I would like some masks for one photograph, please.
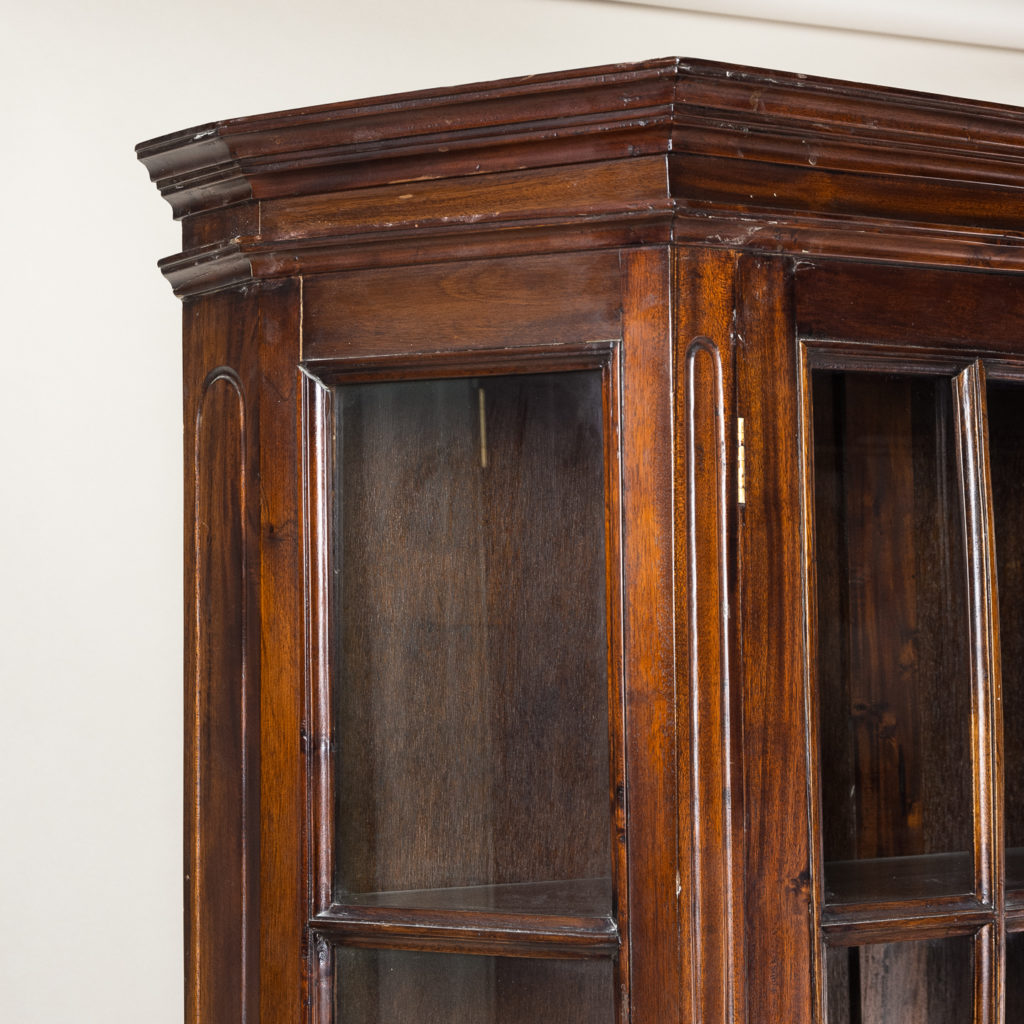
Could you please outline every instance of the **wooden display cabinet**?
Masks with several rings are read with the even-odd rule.
[[[1024,1019],[1024,112],[1004,107],[671,58],[226,121],[144,143],[138,153],[183,225],[184,251],[161,265],[184,303],[186,502],[186,983],[188,1020],[200,1023],[443,1024],[770,1024],[1000,1024]]]

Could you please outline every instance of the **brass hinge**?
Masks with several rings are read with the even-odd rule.
[[[737,482],[738,504],[745,507],[745,452],[744,429],[744,418],[740,417],[737,420]]]
[[[480,444],[480,454],[481,468],[487,469],[488,463],[486,416],[485,393],[483,387],[478,387],[479,430]]]

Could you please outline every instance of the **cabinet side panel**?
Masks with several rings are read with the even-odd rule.
[[[753,257],[741,260],[738,284],[737,414],[745,419],[746,492],[739,546],[743,579],[741,598],[745,838],[745,931],[749,1021],[813,1021],[808,803],[807,720],[805,708],[805,650],[802,563],[798,369],[785,261]]]
[[[243,322],[233,296],[221,296],[185,306],[187,500],[186,587],[186,731],[185,790],[186,1002],[189,1020],[202,1024],[247,1021],[256,979],[252,944],[255,936],[255,869],[257,850],[255,661],[252,649],[252,538],[248,523],[251,498],[251,405],[249,391],[240,369],[243,359],[237,328]]]
[[[680,934],[680,901],[692,898],[690,880],[680,875],[677,796],[687,785],[678,781],[673,585],[672,437],[673,423],[669,251],[653,249],[624,254],[622,382],[621,386],[622,480],[623,651],[626,710],[626,760],[629,849],[629,905],[630,1021],[641,1024],[692,1019],[689,984],[681,985],[680,964],[691,960],[688,933]]]

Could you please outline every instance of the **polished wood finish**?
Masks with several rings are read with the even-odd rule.
[[[678,804],[688,796],[678,765],[679,722],[675,610],[670,586],[674,571],[672,480],[672,381],[670,301],[672,279],[669,251],[644,248],[624,254],[622,376],[620,385],[623,446],[621,488],[622,556],[622,650],[626,716],[625,749],[626,785],[617,792],[616,841],[627,853],[626,964],[629,998],[627,1020],[673,1020],[686,1013],[694,995],[686,969],[693,961],[693,937],[684,921],[693,879],[680,862],[680,844],[689,840],[678,831]]]
[[[743,646],[742,712],[743,766],[744,960],[747,965],[747,1020],[813,1020],[813,993],[810,985],[813,932],[810,926],[811,840],[808,824],[808,762],[804,647],[805,609],[801,573],[801,452],[796,427],[800,409],[798,354],[790,335],[792,313],[786,263],[777,257],[753,256],[741,262],[737,283],[737,331],[744,347],[737,360],[737,413],[745,420],[746,492],[740,531],[740,631]],[[762,937],[771,935],[773,952],[766,957]]]
[[[584,345],[620,339],[622,330],[619,290],[620,261],[616,253],[601,251],[569,257],[562,254],[515,259],[419,266],[403,274],[403,302],[395,302],[393,273],[379,270],[315,277],[307,282],[304,293],[303,354],[305,361],[348,359],[369,361],[384,354],[391,359],[407,354],[421,364],[424,353],[464,350],[519,349],[544,345]]]
[[[187,301],[184,308],[184,422],[186,538],[185,642],[186,646],[185,733],[185,826],[186,1013],[191,1020],[243,1019],[252,1013],[258,998],[260,714],[260,653],[258,501],[259,447],[257,436],[259,392],[257,313],[243,297],[229,292]]]
[[[688,854],[694,895],[691,969],[696,1019],[732,1021],[743,1018],[742,953],[737,940],[742,931],[742,794],[732,783],[739,740],[735,671],[737,650],[730,621],[736,613],[734,598],[736,573],[735,510],[729,496],[735,492],[734,437],[734,351],[730,331],[734,305],[733,276],[737,253],[683,251],[676,258],[674,273],[677,314],[674,343],[677,387],[675,532],[677,575],[686,587],[677,589],[676,602],[680,718],[679,771],[689,776],[680,788],[689,798],[680,804],[679,835],[690,836]],[[708,678],[719,679],[718,688],[701,685]]]
[[[182,224],[184,250],[161,265],[184,304],[186,503],[186,1014],[192,1024],[574,1020],[584,1024],[935,1022],[1005,1024],[1020,1015],[1024,883],[1021,458],[1024,412],[1024,112],[1005,107],[674,58],[222,121],[141,144],[138,153]],[[353,394],[389,396],[363,425],[345,418]],[[573,381],[586,381],[586,431],[568,425]],[[485,436],[516,459],[483,472]],[[472,442],[461,456],[439,456],[444,431]]]

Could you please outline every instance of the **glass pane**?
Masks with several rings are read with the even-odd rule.
[[[996,545],[1003,697],[1005,786],[1005,833],[1007,848],[1007,890],[1017,890],[1016,902],[1024,898],[1024,515],[1024,385],[990,384],[988,391],[990,472]]]
[[[390,950],[369,950],[345,948],[335,951],[334,1024],[614,1024],[614,980],[612,960],[568,960],[456,955]]]
[[[973,887],[971,858],[972,838],[971,715],[964,550],[950,381],[944,379],[861,373],[815,372],[813,382],[818,651],[823,830],[827,899],[835,903],[969,892]]]
[[[610,858],[609,783],[602,387],[597,370],[555,374],[351,385],[336,390],[336,685],[336,897],[401,890],[405,904],[437,906],[438,902],[467,907],[545,903],[551,913],[609,906]],[[528,886],[526,890],[474,893],[479,886]]]
[[[973,938],[956,937],[950,939],[874,944],[857,947],[828,949],[826,958],[827,976],[828,1024],[970,1024],[973,1020]]]
[[[1006,965],[1004,977],[1006,981],[1005,1002],[1005,1021],[1009,1024],[1024,1021],[1024,933],[1017,932],[1006,935]]]

